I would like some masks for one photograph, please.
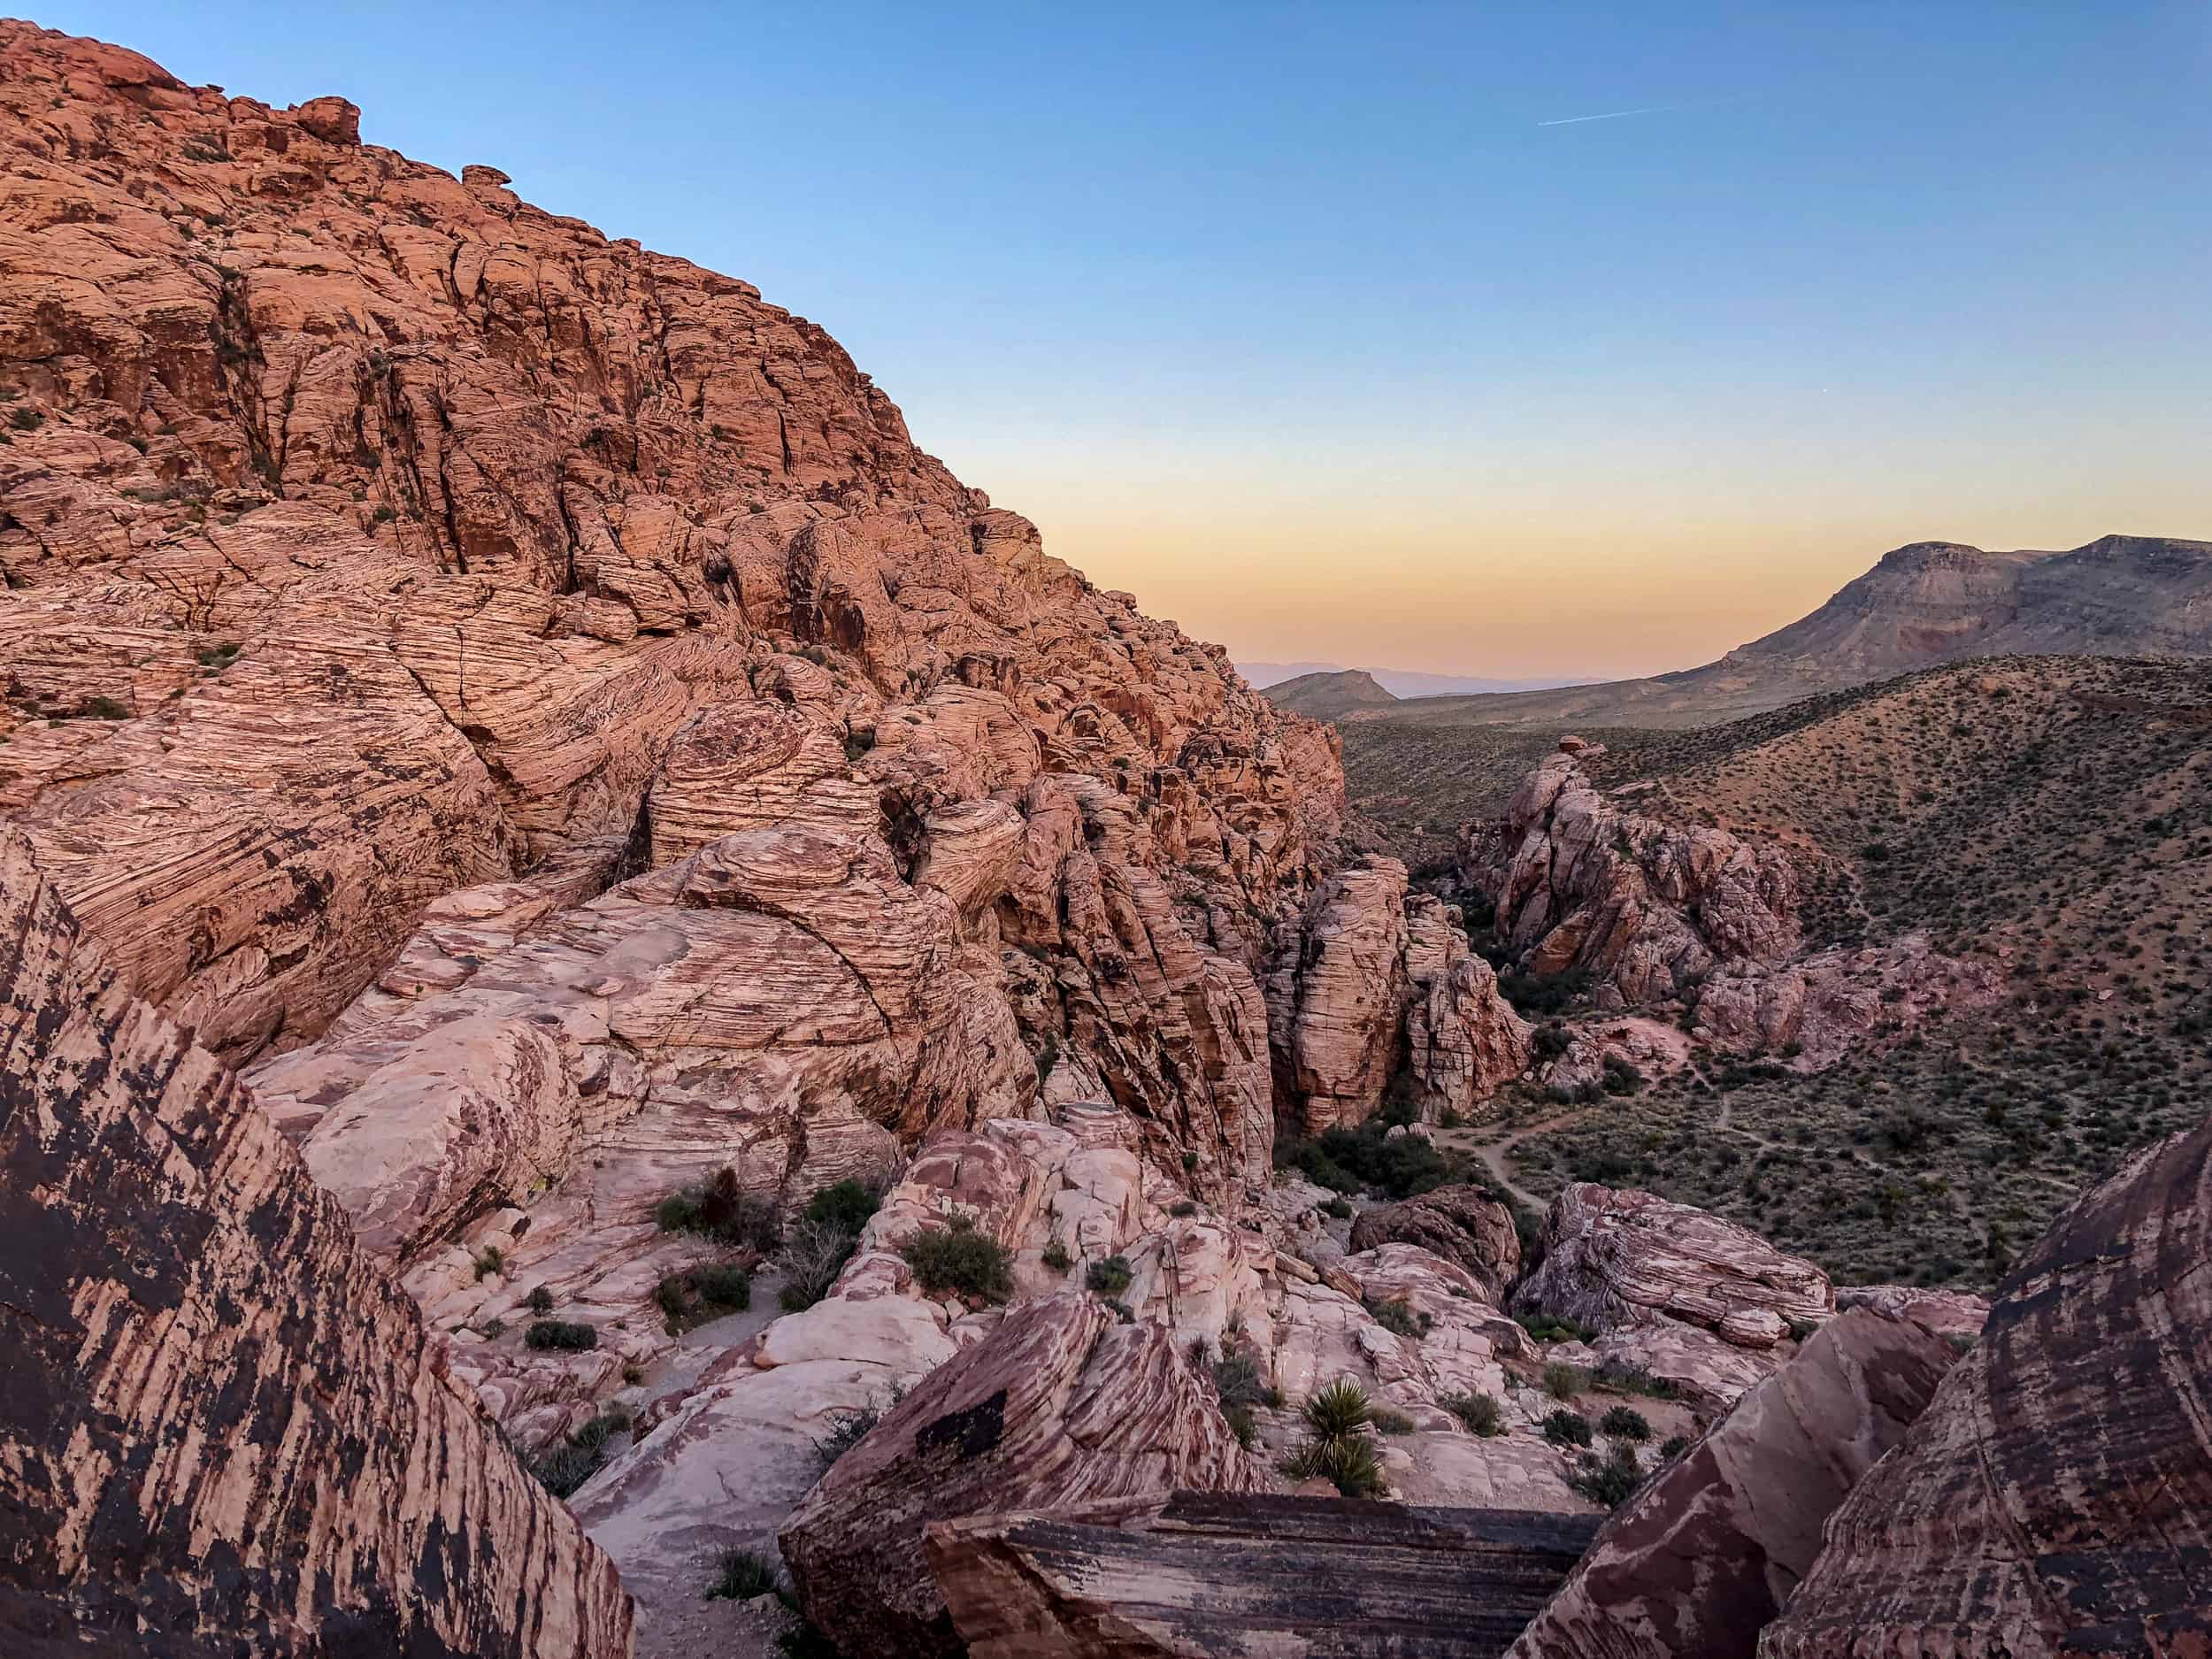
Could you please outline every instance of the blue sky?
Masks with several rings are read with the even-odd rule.
[[[1310,657],[1471,673],[1646,671],[1700,660],[1799,613],[1898,541],[1936,535],[1995,546],[2067,546],[2108,529],[2212,537],[2212,15],[2205,4],[1241,7],[664,7],[624,18],[577,7],[58,4],[38,20],[132,45],[187,78],[280,103],[338,91],[364,106],[364,137],[447,167],[491,162],[530,200],[742,277],[834,332],[960,475],[1041,522],[1051,549],[1247,657]],[[1659,104],[1663,112],[1545,126]]]

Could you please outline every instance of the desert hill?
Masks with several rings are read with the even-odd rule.
[[[1264,695],[1277,708],[1317,720],[1333,721],[1351,711],[1395,703],[1399,700],[1364,670],[1348,670],[1301,676],[1264,688]]]
[[[1949,660],[2011,653],[2197,657],[2212,655],[2212,542],[2115,534],[2065,552],[1990,552],[1955,543],[1923,542],[1895,549],[1809,615],[1702,666],[1644,679],[1542,691],[1416,700],[1386,718],[1406,725],[1516,726],[1550,733],[1589,725],[1663,727],[1711,724]]]

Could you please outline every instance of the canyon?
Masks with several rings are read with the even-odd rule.
[[[1898,707],[1869,695],[1634,780],[1603,741],[1548,730],[1495,812],[1471,803],[1444,858],[1414,866],[1354,810],[1339,732],[1253,691],[1225,657],[1047,554],[1038,531],[917,448],[897,408],[825,333],[749,286],[528,204],[487,164],[451,174],[361,141],[359,111],[335,96],[282,108],[185,83],[132,51],[0,23],[0,1130],[13,1237],[0,1304],[23,1356],[4,1393],[0,1631],[24,1653],[488,1655],[1051,1654],[1705,1653],[1720,1628],[1762,1654],[2160,1652],[2199,1634],[2209,1453],[2189,1381],[2208,1340],[2199,1070],[2158,1069],[2159,1100],[2039,1199],[2056,1228],[1980,1273],[1841,1272],[1825,1238],[1791,1239],[1761,1204],[1687,1202],[1626,1158],[1583,1179],[1528,1125],[1532,1112],[1688,1100],[1709,1070],[1754,1067],[1829,1087],[2019,1003],[2025,888],[1904,887],[1804,770],[1837,761],[1805,734],[1857,719],[1863,759]],[[2033,710],[2052,781],[2024,792],[2008,833],[2085,782],[2083,709],[2137,721],[2161,828],[2070,902],[2182,918],[2201,900],[2202,700],[2187,672],[2051,659],[1965,668],[1879,695],[1982,701],[1991,744]],[[1883,779],[1943,845],[1955,762]],[[2186,1035],[2202,987],[2176,967],[2127,1014]],[[2156,1486],[2165,1556],[2110,1520],[2142,1482]],[[1805,647],[1886,672],[1869,630]],[[2098,1392],[2101,1343],[2127,1356],[2130,1386]]]

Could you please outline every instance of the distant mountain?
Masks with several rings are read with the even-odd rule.
[[[1443,675],[1383,668],[1347,671],[1341,664],[1311,662],[1292,663],[1250,662],[1235,664],[1239,672],[1255,689],[1268,689],[1293,680],[1355,672],[1364,672],[1394,698],[1412,698],[1537,690],[1587,683],[1586,676],[1566,675],[1503,679]]]
[[[1845,688],[1963,657],[2013,654],[2189,657],[2212,656],[2212,542],[2109,534],[2072,550],[1990,552],[1953,542],[1920,542],[1896,549],[1809,615],[1702,666],[1644,679],[1543,690],[1432,699],[1389,711],[1393,723],[1508,726],[1555,732],[1577,724],[1683,728],[1735,718],[1824,692]]]
[[[1399,701],[1369,672],[1359,669],[1305,674],[1269,687],[1263,695],[1279,709],[1323,721],[1333,721],[1354,710],[1394,703]]]

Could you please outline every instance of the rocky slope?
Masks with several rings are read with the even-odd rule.
[[[415,1309],[356,1243],[348,1222],[228,1071],[142,1001],[35,871],[22,836],[4,832],[0,847],[0,1151],[8,1169],[0,1212],[12,1247],[0,1262],[0,1295],[11,1348],[8,1386],[0,1392],[1,1647],[21,1651],[200,1654],[496,1655],[512,1659],[616,1659],[630,1652],[631,1609],[611,1563],[503,1445],[471,1391],[448,1373]]]
[[[1563,1028],[1538,1018],[1536,1084],[1561,1102],[1593,1101],[1612,1088],[1622,1104],[1517,1145],[1517,1179],[1546,1199],[1571,1179],[1626,1179],[1725,1214],[1819,1259],[1844,1281],[1935,1272],[1935,1281],[1985,1287],[2070,1196],[2134,1148],[2199,1121],[2212,1105],[2204,1033],[2212,1016],[2212,976],[2195,921],[2212,895],[2212,664],[2038,657],[1933,670],[1701,733],[1648,734],[1631,754],[1588,744],[1548,757],[1525,781],[1504,818],[1470,826],[1460,855],[1473,891],[1429,879],[1471,916],[1495,910],[1481,949],[1513,997],[1568,1015]]]
[[[1758,1650],[1769,1659],[1946,1653],[1967,1659],[2048,1653],[2142,1656],[2202,1651],[2212,1636],[2206,1574],[2212,1559],[2212,1439],[2207,1438],[2203,1379],[2212,1363],[2212,1310],[2205,1297],[2212,1254],[2212,1124],[2148,1150],[2070,1210],[2005,1282],[1979,1343],[1895,1451],[1874,1468],[1832,1518],[1820,1558]]]

